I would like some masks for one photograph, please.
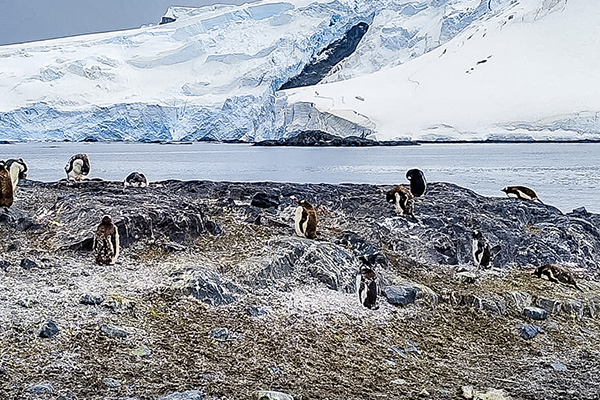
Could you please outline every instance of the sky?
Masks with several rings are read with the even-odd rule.
[[[249,0],[0,0],[0,45],[28,42],[89,33],[135,28],[145,24],[158,23],[165,12],[170,5],[187,6],[199,6],[217,3],[228,4],[244,4]]]

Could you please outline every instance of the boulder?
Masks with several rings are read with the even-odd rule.
[[[387,286],[383,288],[383,293],[385,297],[390,304],[397,305],[405,305],[410,304],[415,302],[420,289],[416,286],[408,284],[402,284],[404,285]]]

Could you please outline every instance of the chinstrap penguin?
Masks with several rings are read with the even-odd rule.
[[[316,235],[317,217],[315,209],[308,201],[304,200],[299,201],[296,199],[299,205],[296,210],[295,215],[294,221],[295,231],[297,235],[301,237],[305,237],[311,239],[315,239]]]
[[[94,254],[97,263],[103,265],[114,264],[118,258],[119,252],[119,238],[118,231],[116,227],[109,216],[104,216],[96,231],[94,246]]]
[[[562,266],[555,264],[546,264],[536,268],[534,273],[538,278],[542,278],[542,275],[545,275],[551,282],[556,283],[560,282],[574,287],[581,291],[583,291],[577,284],[572,272],[566,268]]]
[[[488,267],[490,263],[490,248],[489,244],[480,231],[477,230],[472,233],[472,249],[473,259],[476,266],[481,267]]]
[[[67,180],[72,181],[82,181],[85,176],[89,174],[90,170],[90,162],[87,154],[81,153],[72,156],[68,162],[65,167],[65,171],[67,174]]]
[[[0,161],[0,207],[8,208],[12,206],[14,200],[13,193],[13,187],[11,177],[9,172],[4,161]]]
[[[509,197],[517,198],[523,200],[538,201],[542,204],[544,204],[539,198],[535,192],[535,191],[529,188],[522,186],[507,186],[500,190],[507,194],[508,198]]]
[[[423,171],[416,169],[411,169],[406,172],[406,177],[410,182],[410,190],[414,197],[419,197],[423,196],[426,190],[427,183]]]
[[[143,188],[148,186],[148,181],[146,177],[143,173],[136,172],[132,172],[125,178],[124,183],[124,187],[138,187]]]
[[[406,215],[414,219],[413,211],[414,197],[408,188],[402,185],[398,185],[392,189],[387,192],[386,197],[386,201],[395,205],[396,211],[400,214]]]
[[[375,272],[371,263],[364,256],[360,256],[359,259],[362,263],[358,274],[356,278],[356,289],[359,300],[362,305],[370,309],[377,309],[377,298],[380,290],[379,287],[379,280]]]
[[[20,159],[10,159],[6,161],[6,167],[10,173],[13,189],[13,193],[16,192],[16,188],[20,179],[26,179],[28,170],[27,166],[23,159],[19,158]]]

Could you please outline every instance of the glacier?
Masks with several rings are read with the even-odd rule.
[[[380,124],[357,110],[328,110],[313,106],[313,100],[295,101],[288,91],[278,91],[280,87],[301,73],[305,67],[322,58],[328,47],[342,39],[352,27],[363,24],[369,27],[353,54],[340,62],[324,77],[323,82],[352,82],[355,78],[402,66],[427,55],[471,26],[501,14],[518,2],[514,0],[332,0],[264,0],[239,6],[170,7],[159,24],[130,30],[88,35],[0,47],[0,139],[19,141],[148,141],[231,140],[252,141],[283,138],[304,127],[302,121],[311,118],[341,135],[380,136]],[[315,93],[327,85],[310,86]]]
[[[288,117],[286,128],[292,130],[314,129],[335,134],[347,130],[380,140],[415,140],[425,142],[468,141],[600,141],[600,95],[596,88],[600,87],[600,49],[597,45],[600,39],[597,23],[600,19],[600,3],[575,0],[522,0],[513,2],[493,15],[488,13],[476,19],[444,44],[400,65],[343,80],[305,88],[284,90]]]

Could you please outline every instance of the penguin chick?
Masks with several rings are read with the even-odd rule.
[[[481,267],[488,267],[490,263],[490,248],[489,244],[480,231],[477,230],[472,233],[472,250],[474,262],[476,266]]]
[[[119,252],[119,238],[118,231],[116,227],[109,216],[104,216],[97,229],[94,246],[94,251],[96,262],[101,265],[114,264],[118,258]]]
[[[28,170],[26,163],[24,162],[22,158],[17,159],[10,159],[6,161],[6,167],[10,173],[13,189],[13,193],[16,192],[16,188],[18,183],[20,179],[26,179]]]
[[[508,195],[508,197],[512,197],[517,198],[523,200],[538,201],[542,204],[544,204],[539,198],[535,192],[535,191],[529,188],[522,186],[507,186],[500,190]]]
[[[360,256],[359,259],[362,263],[360,270],[356,278],[356,289],[359,301],[365,307],[372,309],[377,309],[377,298],[380,290],[379,287],[379,280],[371,264],[364,256]]]
[[[410,182],[410,190],[414,197],[419,197],[423,196],[426,190],[427,184],[423,171],[416,169],[411,169],[406,172],[406,177]]]
[[[396,211],[400,214],[406,215],[414,219],[413,211],[414,197],[412,193],[406,187],[402,185],[398,185],[392,189],[387,192],[386,197],[387,202],[395,204]]]
[[[146,177],[143,173],[136,172],[132,172],[125,178],[124,182],[124,186],[125,188],[130,187],[138,187],[143,188],[148,186],[148,181]]]
[[[80,153],[72,156],[65,167],[65,171],[67,174],[67,180],[72,181],[82,181],[85,176],[89,174],[91,168],[89,159],[87,155],[88,154]]]
[[[572,272],[565,267],[555,264],[546,264],[536,268],[534,273],[538,278],[542,278],[542,275],[545,275],[551,282],[556,283],[560,282],[574,287],[581,291],[583,291],[577,284]]]
[[[4,207],[8,208],[12,206],[14,200],[13,191],[13,187],[11,177],[9,172],[4,161],[0,161],[0,207]]]
[[[299,206],[297,207],[294,220],[294,223],[296,234],[301,237],[305,237],[311,239],[315,239],[316,237],[317,216],[314,208],[307,200],[298,201]]]

